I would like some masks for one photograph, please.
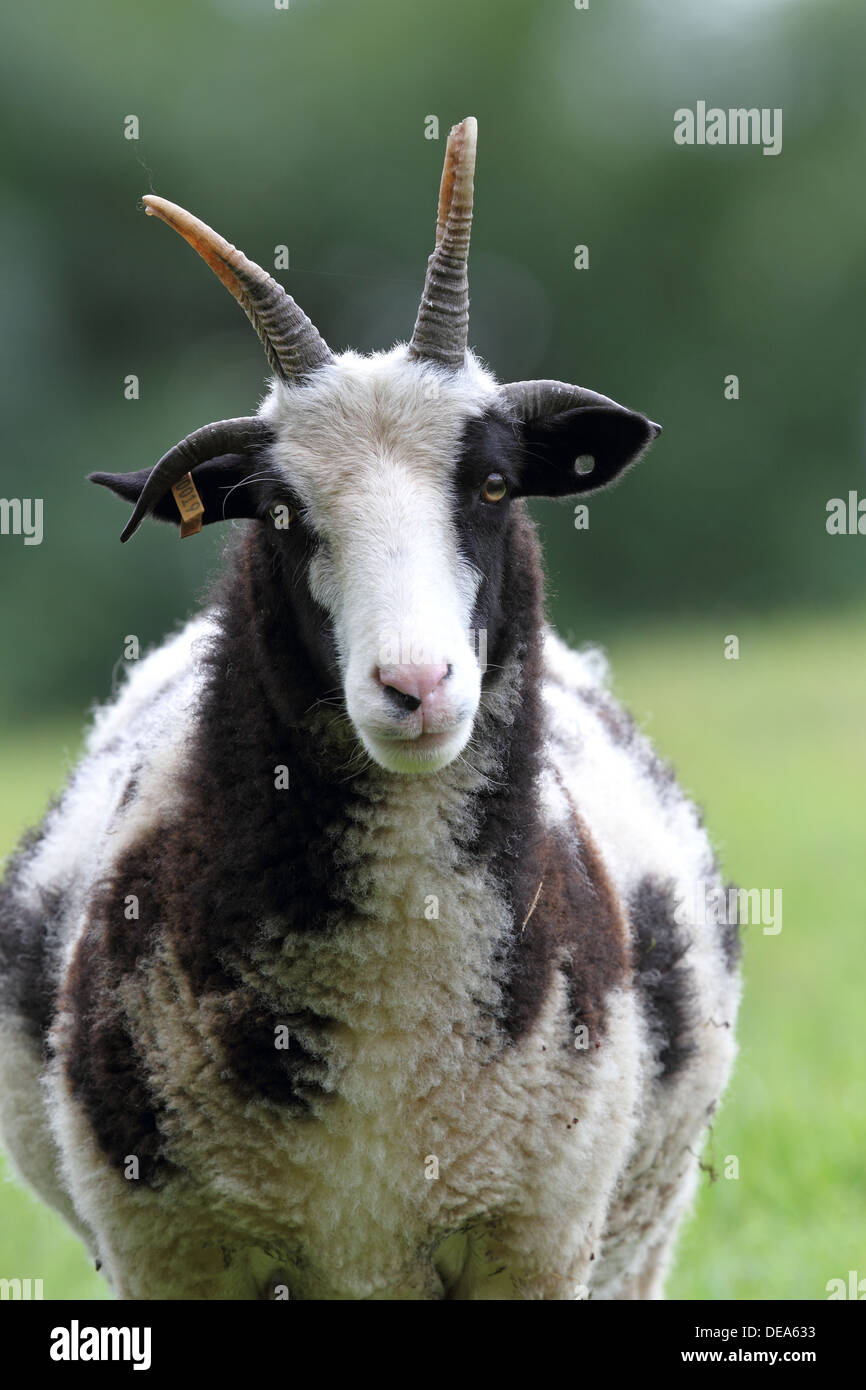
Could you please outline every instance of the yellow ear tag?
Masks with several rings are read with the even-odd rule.
[[[197,533],[202,529],[202,520],[204,513],[204,506],[194,483],[191,473],[187,473],[181,480],[172,487],[172,492],[181,515],[181,526],[180,535],[182,539]]]

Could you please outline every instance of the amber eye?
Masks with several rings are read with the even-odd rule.
[[[482,490],[482,496],[485,501],[492,502],[499,502],[507,495],[507,482],[500,473],[491,473],[485,480]]]
[[[294,507],[285,502],[272,504],[268,509],[268,513],[276,529],[281,530],[288,529],[296,519],[297,513]]]

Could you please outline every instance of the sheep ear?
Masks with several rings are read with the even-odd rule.
[[[195,486],[204,507],[203,525],[233,519],[254,517],[258,515],[255,491],[249,481],[250,458],[242,454],[225,454],[207,461],[194,468],[192,475]],[[151,473],[151,468],[124,474],[96,472],[89,475],[89,480],[107,488],[127,502],[136,503]],[[173,494],[170,489],[157,503],[151,514],[157,520],[180,526],[182,518]]]
[[[612,404],[581,406],[524,422],[520,425],[523,459],[518,495],[555,498],[589,492],[609,485],[637,461],[662,429],[644,416]]]

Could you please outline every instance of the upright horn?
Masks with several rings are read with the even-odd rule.
[[[148,215],[156,215],[177,231],[206,262],[243,308],[261,341],[273,371],[284,380],[303,378],[334,358],[330,349],[315,327],[286,290],[260,267],[203,222],[179,206],[149,193],[142,198]]]
[[[468,257],[472,222],[474,173],[478,125],[474,117],[468,117],[449,132],[440,189],[435,250],[429,258],[424,288],[409,349],[413,357],[436,361],[447,367],[458,368],[464,364],[468,335]]]

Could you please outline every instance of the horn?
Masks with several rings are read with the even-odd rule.
[[[333,355],[318,331],[285,289],[261,268],[204,223],[181,207],[149,193],[142,198],[148,215],[156,215],[177,231],[206,262],[243,308],[261,341],[273,371],[284,380],[303,378],[333,359]]]
[[[152,469],[128,522],[121,535],[121,541],[125,542],[133,535],[147,515],[151,513],[165,493],[201,463],[226,453],[248,453],[271,442],[273,438],[272,430],[261,418],[253,416],[229,419],[207,425],[193,432],[167,452]]]
[[[412,357],[436,361],[447,367],[458,368],[464,364],[468,333],[468,259],[473,207],[473,187],[477,134],[477,123],[474,117],[468,117],[449,132],[440,189],[435,249],[429,258],[424,288],[409,348]]]
[[[546,416],[561,413],[571,409],[594,406],[624,410],[623,406],[610,398],[588,389],[552,379],[542,379],[510,383],[500,388],[499,397],[507,409],[521,420],[528,423]],[[649,420],[655,438],[661,433],[663,427]]]

